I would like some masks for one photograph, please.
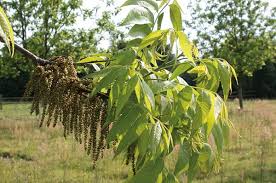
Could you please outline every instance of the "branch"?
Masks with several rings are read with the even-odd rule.
[[[48,60],[44,59],[41,58],[37,56],[33,53],[19,45],[15,43],[14,44],[15,50],[16,50],[22,54],[22,55],[31,60],[32,60],[34,64],[44,65],[49,64],[53,63],[52,62]],[[2,37],[0,37],[0,42],[3,42],[4,44],[4,41]]]
[[[36,64],[42,65],[51,64],[52,62],[48,60],[44,59],[41,58],[37,56],[28,50],[22,47],[15,43],[15,49],[21,53],[22,55],[31,60]]]
[[[22,54],[22,55],[28,59],[33,60],[31,61],[35,64],[43,65],[51,64],[55,63],[51,61],[46,59],[41,58],[36,55],[30,51],[19,45],[15,43],[14,44],[15,50],[16,50]],[[103,61],[94,61],[90,63],[94,63],[95,63],[111,61],[112,60],[105,60]],[[74,65],[85,65],[90,64],[88,63],[74,63]],[[4,41],[2,37],[0,37],[0,42],[4,43]]]

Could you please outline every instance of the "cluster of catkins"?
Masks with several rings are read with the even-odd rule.
[[[30,79],[27,85],[25,95],[28,96],[33,96],[33,100],[31,112],[37,115],[41,114],[41,119],[40,126],[42,126],[45,122],[47,126],[53,125],[54,128],[60,121],[64,130],[64,135],[65,137],[72,133],[77,142],[84,144],[85,151],[92,156],[93,164],[94,167],[96,162],[103,154],[103,150],[107,147],[106,138],[109,131],[109,125],[104,126],[107,112],[107,101],[103,97],[99,95],[92,97],[88,97],[89,88],[90,82],[86,80],[82,80],[78,78],[72,59],[65,57],[57,57],[50,60],[51,64],[37,66]]]

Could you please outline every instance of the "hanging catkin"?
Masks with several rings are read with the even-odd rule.
[[[78,78],[72,59],[65,57],[56,57],[51,59],[52,63],[44,66],[37,66],[32,75],[26,87],[25,96],[33,96],[33,100],[31,112],[37,115],[41,112],[41,117],[40,126],[46,125],[55,127],[59,123],[64,127],[64,138],[71,134],[74,136],[75,140],[84,144],[84,148],[87,153],[91,155],[93,164],[94,167],[97,160],[101,157],[106,146],[106,138],[109,130],[109,126],[104,126],[107,114],[107,101],[100,96],[88,97],[87,92],[90,86],[90,82],[87,80],[82,80]]]

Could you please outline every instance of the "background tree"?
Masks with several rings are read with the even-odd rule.
[[[219,0],[217,1],[208,0],[204,1],[194,1],[189,4],[192,10],[192,21],[187,23],[190,27],[197,31],[197,37],[199,45],[203,50],[204,55],[210,55],[221,58],[224,58],[236,69],[239,81],[238,90],[238,94],[241,108],[243,108],[242,97],[243,78],[247,76],[252,76],[253,72],[260,69],[268,59],[267,56],[271,57],[271,53],[275,52],[275,48],[270,43],[274,40],[275,42],[275,34],[268,34],[268,32],[273,31],[272,25],[267,22],[272,20],[265,16],[268,13],[267,8],[267,4],[260,0]]]

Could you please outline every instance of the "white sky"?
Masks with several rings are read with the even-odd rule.
[[[117,7],[121,6],[126,0],[114,0],[115,7],[110,7],[106,9],[105,4],[102,0],[83,0],[83,7],[87,8],[88,9],[92,9],[96,7],[100,7],[99,8],[96,15],[95,16],[100,18],[103,11],[108,11],[114,9]],[[77,26],[85,29],[94,28],[96,24],[95,25],[95,20],[96,19],[83,21],[84,20],[79,19],[77,23]],[[129,8],[123,8],[121,12],[115,17],[113,17],[113,19],[115,23],[119,23],[126,17],[129,10]],[[187,8],[187,6],[190,0],[178,0],[178,1],[181,6],[184,13],[183,16],[184,20],[186,16],[186,18],[189,19],[189,14],[190,14]],[[163,28],[171,27],[171,25],[168,14],[168,10],[165,14],[162,27]],[[108,48],[110,44],[109,41],[108,36],[106,39],[101,41],[99,45],[100,48]],[[262,0],[268,2],[269,2],[269,9],[273,8],[271,7],[276,7],[276,0]]]

